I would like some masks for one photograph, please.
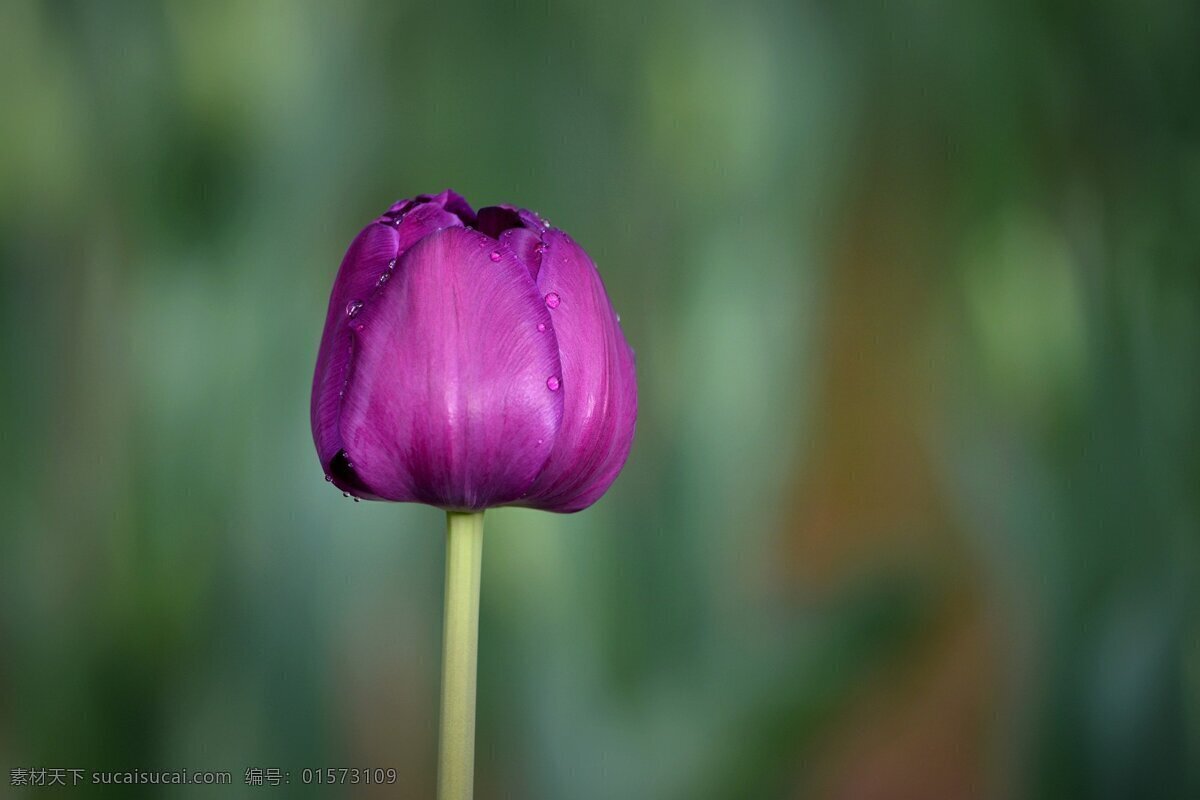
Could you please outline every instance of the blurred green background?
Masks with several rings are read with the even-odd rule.
[[[331,281],[345,247],[361,226],[397,198],[454,187],[477,206],[507,201],[538,209],[584,244],[599,265],[638,357],[641,419],[626,471],[596,507],[572,517],[505,509],[488,514],[483,583],[477,797],[538,800],[848,798],[1197,798],[1200,788],[1200,8],[1194,2],[1100,3],[566,2],[456,4],[340,2],[5,2],[0,10],[0,437],[5,453],[0,494],[0,796],[57,796],[11,786],[11,768],[230,770],[232,788],[87,790],[116,797],[432,797],[434,786],[443,545],[443,515],[423,507],[350,502],[323,481],[308,429],[309,386]],[[394,767],[397,786],[301,788],[302,768]],[[290,787],[245,787],[246,768],[291,770]]]

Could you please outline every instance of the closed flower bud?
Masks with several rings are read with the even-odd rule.
[[[397,203],[360,233],[350,246],[334,282],[314,377],[310,420],[319,457],[328,478],[343,491],[360,498],[420,503],[461,511],[516,504],[558,512],[576,512],[594,503],[614,481],[631,449],[637,406],[634,356],[623,335],[596,268],[583,249],[532,212],[506,206],[486,207],[476,214],[461,196],[449,191]]]

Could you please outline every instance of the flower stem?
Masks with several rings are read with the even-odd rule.
[[[473,793],[474,747],[480,580],[483,526],[483,512],[469,513],[447,512],[447,539],[438,785],[437,800],[471,800]]]

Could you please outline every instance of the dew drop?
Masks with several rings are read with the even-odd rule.
[[[332,482],[333,479],[331,475],[327,474],[323,477],[325,477],[326,482]]]
[[[356,327],[356,330],[361,332],[361,331],[365,329],[365,325],[363,323],[359,323]]]
[[[345,311],[347,318],[354,318],[365,304],[360,300],[352,300],[347,305]]]
[[[540,332],[545,332],[547,326],[543,323],[538,323],[537,327],[537,331]]]
[[[544,253],[547,247],[546,243],[544,241],[540,241],[534,248],[536,253]]]
[[[490,254],[489,258],[493,262],[499,262],[501,259],[501,255],[499,251],[493,250]]]
[[[548,308],[554,309],[558,307],[560,303],[560,296],[554,292],[550,292],[545,297],[545,302]]]
[[[344,498],[348,498],[350,496],[348,492],[343,492],[342,495]]]
[[[354,499],[355,504],[356,503],[360,502],[360,498],[356,497]]]
[[[390,272],[384,272],[379,278],[376,285],[380,286],[384,285],[389,279],[391,274]]]
[[[550,376],[546,382],[547,387],[552,391],[558,391],[561,385],[559,378],[555,376]]]

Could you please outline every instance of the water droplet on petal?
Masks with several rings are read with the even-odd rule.
[[[376,285],[380,286],[384,285],[390,277],[391,272],[384,272],[379,278]]]
[[[347,318],[354,318],[363,306],[365,304],[360,300],[352,300],[347,305],[345,311]]]
[[[331,475],[327,474],[323,477],[325,477],[326,482],[332,482],[333,479]]]
[[[550,376],[546,382],[547,387],[552,391],[558,391],[561,385],[559,378],[555,376]]]
[[[342,495],[344,498],[348,498],[350,496],[348,492],[343,492]]]
[[[558,307],[560,303],[560,296],[554,292],[550,292],[545,297],[545,302],[548,308],[554,309]]]
[[[365,329],[365,325],[363,323],[359,323],[356,327],[356,330],[361,332],[361,331]]]
[[[542,253],[546,250],[547,246],[544,241],[539,241],[539,242],[534,249],[536,253]]]
[[[538,323],[537,327],[537,331],[540,332],[545,332],[547,326],[543,323]]]
[[[489,258],[493,262],[499,262],[501,259],[501,255],[499,251],[493,250],[490,254]]]
[[[355,504],[356,503],[360,502],[360,498],[356,497],[354,499]]]

